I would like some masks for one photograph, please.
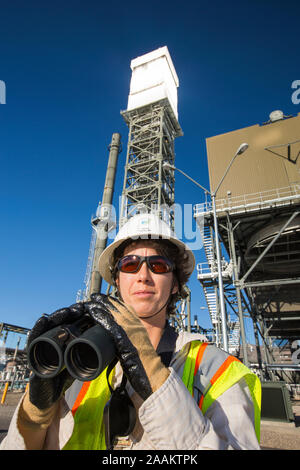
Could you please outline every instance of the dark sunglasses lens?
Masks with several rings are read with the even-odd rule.
[[[165,258],[157,256],[154,256],[149,258],[149,263],[152,271],[157,274],[162,274],[170,272],[172,268],[172,264]]]
[[[139,257],[135,256],[125,256],[127,257],[123,257],[119,262],[119,270],[126,273],[132,273],[136,271],[137,271],[140,261]]]
[[[172,263],[166,258],[158,255],[157,255],[147,257],[149,267],[153,273],[159,274],[163,274],[172,271],[173,267]],[[118,265],[118,269],[123,272],[128,273],[134,273],[138,271],[141,264],[141,258],[137,255],[129,255],[124,257],[119,261]]]

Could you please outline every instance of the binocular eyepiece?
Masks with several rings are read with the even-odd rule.
[[[66,368],[72,377],[81,381],[89,381],[94,379],[99,376],[104,369],[112,362],[116,355],[114,345],[110,336],[102,327],[94,322],[90,316],[84,315],[82,318],[71,324],[58,326],[48,331],[32,341],[27,350],[27,358],[30,369],[40,378],[53,378]]]

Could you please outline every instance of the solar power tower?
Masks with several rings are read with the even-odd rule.
[[[177,101],[177,88],[179,84],[178,78],[167,47],[163,47],[130,61],[132,72],[127,110],[121,113],[129,128],[127,152],[119,222],[121,227],[127,219],[136,213],[147,212],[157,212],[174,230],[174,212],[172,207],[174,203],[174,171],[164,169],[163,163],[167,162],[173,165],[175,157],[174,148],[174,141],[176,137],[183,135],[181,128],[178,122]]]

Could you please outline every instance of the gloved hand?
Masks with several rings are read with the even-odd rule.
[[[117,300],[102,294],[93,294],[90,302],[85,303],[85,308],[90,314],[94,320],[110,333],[114,342],[116,348],[117,354],[124,372],[135,391],[145,400],[162,385],[169,376],[170,372],[162,363],[160,359],[152,345],[147,332],[140,320],[132,308]]]
[[[65,368],[56,377],[49,379],[38,378],[33,372],[29,380],[29,392],[25,395],[20,412],[20,417],[22,424],[28,427],[36,425],[46,428],[50,425],[57,408],[59,400],[65,390],[70,386],[74,379],[70,375]],[[56,311],[52,314],[48,316],[44,315],[36,322],[29,335],[28,340],[28,345],[39,336],[48,331],[62,324],[72,323],[81,317],[84,312],[84,304],[77,303],[67,308],[63,308]]]

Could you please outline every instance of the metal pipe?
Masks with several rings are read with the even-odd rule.
[[[106,176],[101,205],[105,208],[111,206],[113,198],[115,179],[119,152],[120,154],[121,137],[119,133],[114,133],[109,148],[109,156],[106,174]],[[101,222],[101,215],[98,221],[96,229],[97,235],[94,252],[92,271],[88,298],[94,293],[99,293],[101,290],[102,280],[98,268],[98,261],[101,254],[105,248],[107,243],[108,229],[108,224]]]
[[[6,382],[2,396],[1,400],[1,404],[2,406],[5,402],[6,397],[9,385],[9,382]]]
[[[188,289],[187,306],[187,331],[190,332],[191,332],[191,293],[190,289]]]
[[[300,366],[298,366],[294,364],[281,364],[271,363],[268,363],[264,364],[264,366],[269,368],[272,370],[277,370],[275,369],[282,370],[287,370],[296,371],[300,372]]]
[[[243,283],[239,281],[235,284],[239,284],[242,288],[246,288],[272,286],[280,285],[280,286],[284,284],[288,285],[289,284],[293,284],[300,283],[300,278],[292,278],[290,279],[278,279],[267,281],[249,282]]]
[[[227,322],[225,306],[224,295],[223,277],[222,275],[221,258],[219,240],[218,225],[217,220],[215,200],[215,193],[212,194],[213,212],[214,222],[215,236],[216,244],[217,258],[218,274],[219,296],[220,307],[221,319],[222,337],[223,343],[223,349],[228,353],[228,343]]]
[[[242,302],[241,289],[236,285],[236,294],[238,306],[238,311],[241,330],[241,335],[243,355],[243,361],[246,366],[249,367],[247,344],[245,330],[243,311]],[[233,232],[235,228],[233,230],[232,226],[231,221],[229,221],[230,225],[230,229],[229,240],[231,248],[231,252],[233,263],[234,278],[236,281],[239,277],[239,269],[238,271],[236,252]]]

